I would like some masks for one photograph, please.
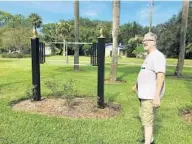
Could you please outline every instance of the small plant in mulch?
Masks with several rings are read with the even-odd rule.
[[[109,97],[107,101],[106,106],[107,106],[109,111],[108,112],[109,118],[111,114],[112,105],[114,101],[115,100],[111,97]]]
[[[25,98],[27,99],[31,99],[33,95],[32,92],[33,88],[29,87],[31,88],[27,88],[25,92]]]
[[[120,111],[121,110],[121,106],[119,104],[115,104],[114,99],[113,97],[109,97],[106,102],[106,108],[108,108],[108,116],[111,117],[113,113],[113,111]]]
[[[69,113],[69,112],[71,109],[74,103],[73,100],[74,99],[77,92],[74,87],[74,85],[75,81],[71,79],[62,85],[63,89],[61,90],[58,88],[60,87],[57,82],[53,81],[50,80],[45,82],[45,83],[48,88],[49,89],[51,90],[51,94],[49,94],[53,97],[65,99],[65,103],[68,109],[68,115]]]
[[[184,108],[180,110],[180,116],[187,122],[192,123],[192,107],[186,107],[188,108]]]
[[[51,92],[50,96],[49,94],[48,96],[61,97],[63,93],[64,92],[58,89],[59,87],[58,83],[52,80],[49,80],[45,82],[45,84],[47,87]]]
[[[117,78],[116,81],[112,81],[109,79],[105,79],[104,83],[105,81],[105,84],[123,84],[127,82],[126,80],[122,80],[119,78]]]
[[[114,102],[114,95],[109,95],[106,97],[111,97],[107,99],[106,98],[105,108],[103,109],[98,108],[97,101],[97,96],[90,96],[86,95],[82,96],[83,95],[78,95],[78,93],[74,86],[75,82],[71,79],[65,83],[60,85],[60,86],[55,82],[50,80],[46,82],[46,86],[50,89],[51,93],[47,99],[45,98],[40,101],[33,101],[31,100],[33,91],[32,91],[34,87],[26,90],[25,97],[12,103],[11,104],[13,109],[16,110],[32,112],[49,115],[60,116],[65,116],[73,118],[107,118],[112,117],[118,115],[121,110],[121,109],[120,105]]]
[[[60,97],[63,98],[67,101],[66,102],[68,109],[68,115],[69,113],[69,112],[73,105],[73,99],[75,98],[76,90],[74,88],[74,82],[71,78],[69,81],[70,82],[65,83],[64,86],[64,91],[62,96]]]

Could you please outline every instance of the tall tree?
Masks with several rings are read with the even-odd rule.
[[[74,12],[75,26],[75,42],[79,42],[79,2],[80,1],[76,0],[74,2]],[[79,69],[79,45],[77,44],[75,45],[74,56],[74,71],[78,71]]]
[[[117,72],[118,56],[117,58],[118,54],[117,56],[118,48],[118,35],[119,31],[120,15],[120,1],[118,0],[114,0],[113,3],[113,21],[112,34],[113,40],[112,55],[111,67],[110,72],[110,81],[114,81],[112,82],[116,81],[117,77]]]
[[[63,43],[63,51],[60,52],[62,53],[63,52],[64,57],[65,55],[65,42],[67,38],[67,37],[71,31],[71,27],[68,23],[63,20],[60,20],[60,22],[57,26],[57,32],[60,39],[62,39]]]
[[[28,51],[30,47],[30,39],[29,39],[31,35],[30,32],[29,28],[25,28],[25,27],[23,28],[11,28],[5,29],[7,30],[2,33],[1,41],[2,41],[3,48],[10,52],[13,51],[19,50],[20,52],[24,51]]]
[[[183,67],[184,63],[185,55],[186,39],[187,28],[188,20],[188,16],[189,4],[189,0],[183,0],[182,13],[181,31],[180,32],[180,49],[179,56],[177,64],[176,70],[174,74],[174,75],[179,76],[183,75],[182,74]]]
[[[29,20],[33,27],[34,27],[35,31],[36,29],[41,27],[42,23],[42,19],[39,15],[35,13],[31,13],[29,16]]]
[[[57,24],[56,29],[60,40],[66,39],[68,34],[71,32],[71,25],[70,27],[69,23],[65,22],[64,20],[60,20],[60,22],[61,23]]]
[[[150,2],[150,19],[149,32],[151,32],[152,26],[152,16],[153,18],[152,14],[153,16],[153,11],[154,1],[152,0]]]
[[[2,11],[0,11],[0,25],[5,26],[9,25],[14,16],[9,13]]]

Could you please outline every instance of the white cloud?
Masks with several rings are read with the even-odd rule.
[[[140,19],[149,19],[151,9],[149,4],[146,5],[139,10],[137,14]],[[153,15],[157,15],[160,11],[159,12],[161,5],[155,5],[153,8]]]
[[[148,4],[146,5],[140,9],[137,13],[137,18],[138,16],[139,20],[142,24],[143,25],[149,25],[150,14],[151,8],[150,10],[150,5]],[[167,18],[167,15],[166,11],[162,11],[161,5],[156,5],[153,7],[152,16],[152,21],[153,25],[156,25],[157,21],[161,21],[159,20],[163,19]]]
[[[48,12],[50,12],[58,14],[68,14],[73,13],[73,2],[71,1],[65,1],[61,2],[57,1],[50,1],[44,2],[40,1],[42,2],[38,1],[39,2],[35,1],[34,2],[30,2],[31,6],[32,7],[37,9],[40,10]]]
[[[84,1],[80,2],[80,16],[89,18],[94,19],[96,19],[100,17],[104,12],[108,10],[108,8],[111,4],[111,2],[107,2],[91,1]]]
[[[84,12],[83,11],[82,16],[92,17],[96,17],[97,16],[97,12],[95,11],[89,10]]]

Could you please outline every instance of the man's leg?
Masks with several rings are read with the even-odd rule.
[[[153,126],[144,126],[145,142],[145,144],[150,144],[151,142],[152,137],[153,133]]]
[[[154,117],[153,102],[152,100],[141,100],[140,114],[142,125],[144,126],[144,130],[145,144],[150,144],[153,140],[153,129]]]

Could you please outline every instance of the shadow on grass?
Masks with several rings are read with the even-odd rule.
[[[118,92],[111,94],[112,93],[108,93],[104,94],[106,95],[106,100],[109,101],[114,102],[120,94],[120,92]]]
[[[118,70],[116,71],[124,74],[120,77],[127,76],[129,74],[134,73],[138,73],[140,69],[140,67],[138,66],[122,65],[118,65]],[[79,72],[83,71],[87,72],[85,71],[95,72],[93,71],[97,72],[98,68],[97,66],[79,66],[80,71]],[[63,72],[76,72],[73,70],[73,66],[66,66],[68,67],[64,66],[66,67],[59,67],[55,69],[56,71]],[[110,71],[110,65],[106,64],[108,65],[105,65],[105,70],[106,72]]]
[[[166,74],[166,77],[169,78],[179,80],[183,80],[186,85],[186,86],[191,93],[192,85],[192,74],[190,72],[187,76],[186,74],[179,77],[175,76],[172,74]],[[189,75],[190,73],[191,75]]]
[[[67,72],[71,72],[75,73],[82,72],[95,72],[93,71],[97,72],[97,67],[89,66],[81,66],[79,67],[79,71],[74,71],[74,70],[73,66],[66,66],[68,67],[64,66],[66,67],[59,67],[54,69],[54,70],[62,73]]]
[[[122,67],[122,66],[118,68],[118,72],[121,72],[122,73],[121,76],[118,77],[119,80],[123,80],[125,78],[130,74],[134,74],[132,73],[137,74],[138,74],[140,69],[140,67],[138,66],[128,66]]]
[[[0,63],[4,63],[11,62],[14,60],[0,60]]]
[[[4,86],[5,87],[10,86],[21,83],[24,83],[30,80],[21,80],[23,81],[12,82],[1,84],[0,85],[1,90]]]

